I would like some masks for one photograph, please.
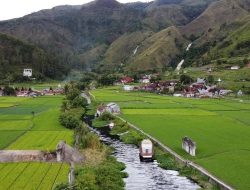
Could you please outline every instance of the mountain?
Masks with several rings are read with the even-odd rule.
[[[198,52],[197,56],[189,57],[190,62],[207,57],[208,53],[212,55],[224,40],[228,40],[225,35],[230,34],[238,35],[238,28],[229,28],[233,23],[238,22],[237,26],[242,27],[248,19],[244,20],[249,14],[250,5],[248,0],[158,0],[148,3],[141,3],[141,2],[122,4],[115,0],[96,0],[87,4],[76,6],[61,6],[48,10],[43,10],[26,16],[21,18],[0,22],[0,32],[13,36],[38,47],[51,54],[54,54],[60,57],[74,68],[89,70],[96,69],[100,67],[107,69],[113,68],[118,71],[160,71],[171,65],[177,65],[178,59],[182,56],[186,46],[189,42],[193,42],[193,52]],[[218,56],[226,53],[220,50]]]
[[[0,34],[0,80],[4,80],[6,79],[16,81],[21,81],[25,79],[22,76],[23,69],[30,68],[34,70],[33,77],[40,79],[47,77],[56,79],[60,78],[67,73],[68,68],[60,64],[60,59],[54,55],[49,54],[40,48],[12,37],[5,34]]]
[[[218,29],[222,24],[227,23],[225,24],[231,23],[238,19],[243,17],[249,14],[247,10],[243,9],[235,0],[220,0],[222,1],[215,2],[210,5],[200,16],[182,28],[183,33],[190,34],[192,34],[196,36],[206,35],[209,31],[208,30],[210,29],[215,30],[213,29]]]
[[[232,58],[232,60],[237,60],[239,65],[243,59],[248,58],[250,54],[249,43],[250,39],[249,30],[249,10],[250,6],[246,2],[245,0],[221,0],[211,4],[201,15],[187,25],[180,27],[180,30],[184,36],[187,36],[193,43],[193,47],[191,51],[187,57],[188,61],[187,64],[191,64],[196,63],[196,65],[201,65],[213,62],[219,60],[224,59],[229,60]],[[230,64],[235,64],[234,61]],[[238,59],[233,59],[234,58],[240,58]]]

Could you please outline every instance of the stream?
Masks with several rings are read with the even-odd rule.
[[[125,144],[118,139],[112,138],[98,130],[93,128],[90,129],[97,134],[100,138],[103,143],[109,145],[115,149],[113,154],[119,162],[123,162],[126,166],[125,172],[128,172],[128,177],[124,179],[125,184],[126,182],[125,189],[128,190],[195,190],[201,188],[197,184],[187,178],[188,177],[179,176],[179,173],[177,171],[169,170],[165,170],[159,167],[157,161],[151,162],[140,162],[139,157],[139,149],[135,145],[131,145]]]

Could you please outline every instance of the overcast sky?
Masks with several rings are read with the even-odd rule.
[[[30,13],[38,11],[44,9],[52,8],[52,7],[60,5],[80,5],[91,1],[93,0],[1,0],[0,7],[0,20],[4,20],[21,17]],[[149,0],[117,0],[122,3],[140,1],[145,2],[149,2]]]

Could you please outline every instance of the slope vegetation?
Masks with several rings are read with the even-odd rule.
[[[4,34],[0,34],[0,79],[17,80],[22,80],[22,73],[23,69],[28,68],[33,68],[34,76],[39,78],[44,77],[58,78],[67,73],[67,68],[64,66],[59,64],[60,59],[45,52],[45,51],[38,47],[12,37]]]

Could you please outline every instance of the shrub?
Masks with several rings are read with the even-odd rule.
[[[60,123],[65,127],[70,129],[74,129],[80,126],[81,125],[81,121],[79,119],[76,114],[72,113],[71,113],[65,112],[67,113],[62,113],[59,118]]]
[[[106,121],[110,121],[115,119],[115,117],[111,114],[108,112],[106,112],[102,114],[99,118],[101,120]]]
[[[139,145],[144,138],[144,136],[139,133],[138,132],[134,130],[130,130],[129,133],[125,134],[121,136],[121,140],[127,144],[133,144],[139,146]]]
[[[3,92],[4,95],[9,96],[15,96],[16,95],[15,90],[14,88],[7,86],[5,86]]]
[[[73,108],[82,107],[86,107],[88,104],[87,105],[87,101],[84,97],[78,96],[74,98],[71,102],[71,107]]]
[[[191,84],[189,83],[193,82],[193,80],[190,76],[186,75],[181,75],[180,78],[180,82],[183,84]]]
[[[215,81],[213,76],[211,75],[209,75],[207,79],[208,83],[212,84],[213,82],[214,84],[214,80]]]

